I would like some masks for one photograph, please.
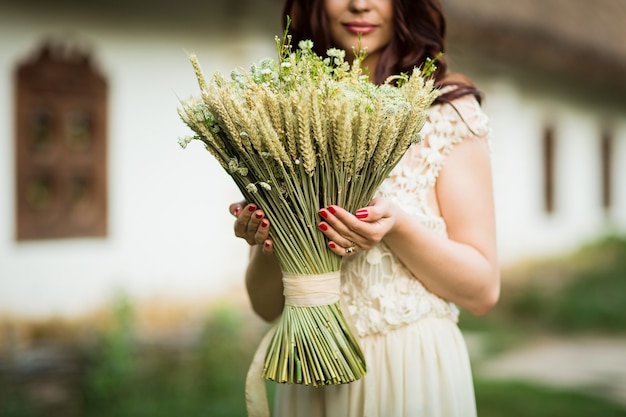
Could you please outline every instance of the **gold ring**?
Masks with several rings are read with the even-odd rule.
[[[346,254],[350,254],[354,252],[355,250],[355,246],[351,246],[346,248],[345,247]]]

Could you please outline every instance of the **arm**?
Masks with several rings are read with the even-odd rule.
[[[237,219],[234,227],[236,236],[244,239],[251,245],[249,262],[246,271],[245,279],[247,292],[253,309],[260,317],[269,322],[274,320],[281,314],[284,304],[282,274],[279,263],[273,253],[272,242],[268,239],[269,229],[269,220],[265,219],[263,210],[257,210],[255,206],[251,204],[244,206],[240,203],[230,205],[230,211]]]
[[[282,312],[284,304],[282,277],[282,273],[278,261],[274,255],[263,253],[259,245],[251,246],[250,259],[246,272],[245,280],[247,290],[253,309],[260,317],[269,322],[275,320]]]
[[[439,176],[436,187],[436,194],[441,214],[447,224],[448,240],[426,229],[401,211],[397,216],[397,220],[383,240],[405,264],[414,275],[418,277],[430,291],[478,315],[487,313],[499,299],[500,281],[496,247],[495,221],[489,152],[486,142],[478,138],[468,138],[456,146],[447,158],[446,164]]]
[[[334,252],[345,256],[345,248],[353,242],[360,248],[367,249],[382,240],[421,282],[433,293],[478,315],[485,314],[495,305],[499,296],[500,281],[496,250],[495,226],[489,153],[487,143],[480,138],[470,137],[455,146],[449,155],[437,181],[436,196],[441,213],[447,224],[448,238],[431,231],[394,204],[384,199],[373,200],[372,205],[356,212],[358,218],[338,207],[332,206],[320,212],[328,230],[324,232],[331,241],[328,246],[336,245]]]

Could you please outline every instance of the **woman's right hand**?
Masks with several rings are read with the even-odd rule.
[[[234,226],[235,236],[242,238],[250,245],[260,245],[264,253],[269,254],[273,253],[273,249],[272,242],[269,238],[269,228],[270,224],[263,211],[257,208],[256,204],[249,204],[245,201],[234,203],[229,206],[229,210],[236,218]]]

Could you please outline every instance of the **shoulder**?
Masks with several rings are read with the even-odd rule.
[[[464,120],[470,125],[478,119],[487,119],[483,111],[481,106],[483,94],[477,87],[470,78],[461,73],[448,73],[435,83],[440,90],[440,94],[435,103],[446,104],[451,107]]]
[[[475,95],[469,93],[452,97],[448,100],[438,103],[432,106],[429,112],[429,120],[433,129],[438,130],[443,129],[443,131],[459,140],[469,136],[487,137],[490,133],[490,126],[489,119]],[[440,95],[452,94],[460,87],[453,85],[442,86],[440,91]]]
[[[449,103],[442,105],[453,118],[467,127],[473,135],[487,137],[490,132],[489,118],[476,98],[471,95],[465,95],[455,99]]]

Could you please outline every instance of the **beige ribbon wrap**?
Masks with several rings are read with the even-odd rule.
[[[332,304],[340,301],[340,271],[316,275],[299,275],[283,273],[283,281],[285,301],[285,305],[301,307],[315,306]],[[248,417],[270,417],[270,413],[263,375],[265,358],[270,342],[276,330],[275,324],[262,339],[255,353],[247,374],[245,391]]]
[[[302,307],[327,305],[336,303],[340,298],[340,271],[325,274],[315,275],[305,275],[283,274],[283,281],[285,301],[285,305]]]

